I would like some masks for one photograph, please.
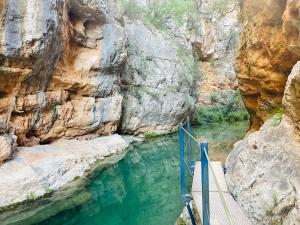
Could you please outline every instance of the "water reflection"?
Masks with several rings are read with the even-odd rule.
[[[90,178],[87,185],[75,196],[86,196],[79,199],[85,199],[78,204],[68,206],[68,202],[74,201],[68,198],[58,204],[46,206],[50,213],[46,214],[50,217],[42,222],[34,217],[30,217],[23,221],[22,225],[36,224],[43,225],[73,225],[77,224],[84,225],[154,225],[162,224],[167,225],[173,225],[180,213],[183,207],[180,197],[179,176],[179,159],[178,138],[176,134],[157,139],[141,144],[137,144],[132,146],[129,152],[122,161],[106,169],[94,173]],[[210,155],[212,159],[224,160],[226,156],[231,149],[234,142],[243,137],[247,129],[247,124],[236,124],[232,126],[225,125],[207,128],[200,128],[194,129],[194,133],[200,138],[204,138],[210,140]]]

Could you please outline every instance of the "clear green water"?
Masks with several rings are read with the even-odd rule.
[[[49,218],[37,224],[34,220],[41,221],[42,216],[35,216],[32,212],[32,217],[22,222],[22,225],[34,224],[43,225],[151,225],[173,225],[180,214],[183,207],[180,196],[179,183],[179,162],[178,135],[174,134],[138,144],[133,145],[123,160],[110,167],[94,173],[89,179],[87,183],[81,191],[77,193],[77,197],[80,201],[73,204],[74,198],[66,198],[58,204],[48,205],[48,211],[47,215],[53,215]],[[242,138],[247,130],[248,125],[245,122],[232,125],[227,124],[204,128],[193,128],[193,132],[197,137],[208,140],[210,144],[209,149],[211,159],[215,159],[224,161],[226,156],[232,148],[233,143]],[[66,205],[65,208],[60,205]]]

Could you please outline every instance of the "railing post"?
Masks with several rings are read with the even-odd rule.
[[[194,173],[194,161],[192,161],[191,150],[191,139],[189,135],[187,135],[188,153],[188,165],[191,172]],[[190,122],[190,118],[188,115],[187,117],[187,131],[191,134]]]
[[[186,194],[185,189],[185,171],[184,154],[184,132],[182,123],[180,123],[179,126],[180,145],[180,170],[181,186],[181,193],[183,197]]]
[[[202,209],[203,221],[203,225],[210,225],[210,213],[209,194],[209,176],[208,163],[208,159],[205,153],[205,150],[208,155],[208,142],[206,141],[202,141],[204,142],[201,142],[201,168],[202,188]]]

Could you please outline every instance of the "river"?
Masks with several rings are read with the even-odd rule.
[[[107,168],[94,172],[87,180],[87,182],[77,195],[64,199],[57,204],[48,205],[42,216],[31,213],[29,217],[15,224],[30,225],[28,224],[45,225],[153,225],[173,225],[183,209],[183,204],[180,197],[179,156],[178,134],[172,134],[132,145],[124,158],[116,164]],[[207,127],[193,127],[193,134],[200,139],[205,139],[209,141],[209,153],[211,160],[219,160],[224,163],[227,155],[232,149],[233,143],[243,138],[248,128],[248,124],[244,122],[243,123],[225,124]],[[50,218],[44,219],[45,214]],[[41,201],[40,207],[44,204]]]

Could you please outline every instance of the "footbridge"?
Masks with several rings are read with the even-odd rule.
[[[180,159],[181,195],[186,206],[193,225],[201,224],[204,225],[251,225],[250,221],[240,208],[228,190],[225,179],[224,171],[221,162],[215,161],[210,161],[208,153],[208,142],[204,140],[200,141],[192,134],[189,117],[188,116],[185,122],[179,124],[180,154]],[[191,203],[192,199],[194,203],[194,210],[192,210]],[[192,185],[186,181],[192,179]],[[198,214],[201,218],[196,220]]]

